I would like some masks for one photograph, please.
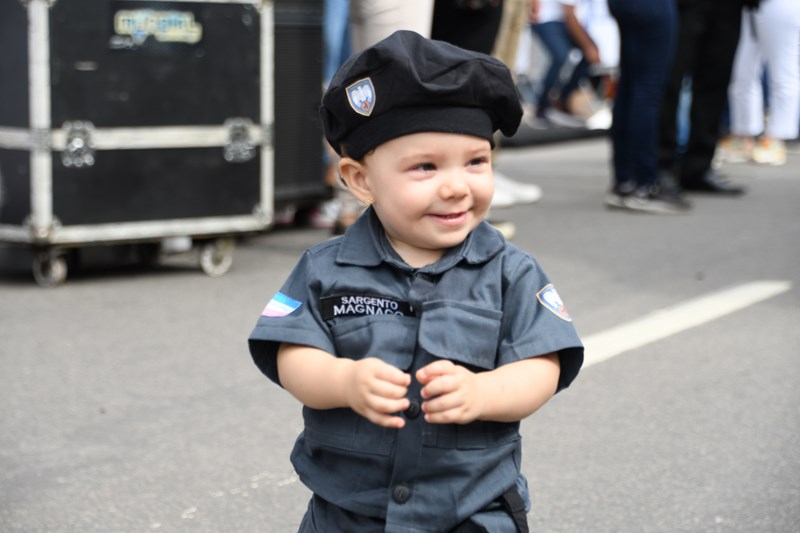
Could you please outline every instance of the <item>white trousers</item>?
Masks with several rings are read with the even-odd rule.
[[[430,37],[431,33],[433,13],[433,0],[350,0],[350,27],[352,52],[359,52],[383,39],[398,30],[402,29],[415,31],[425,37]]]
[[[742,20],[742,31],[736,54],[729,92],[731,119],[730,130],[733,135],[754,136],[763,133],[769,137],[780,139],[793,139],[797,137],[800,126],[800,0],[765,0],[755,12],[745,11]],[[764,66],[767,73],[769,93],[769,117],[765,124],[764,112],[765,104],[761,79]]]

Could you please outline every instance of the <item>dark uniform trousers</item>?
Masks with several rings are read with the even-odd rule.
[[[739,38],[743,0],[679,0],[679,38],[672,68],[664,95],[662,105],[659,142],[659,164],[662,170],[674,172],[677,179],[684,185],[698,182],[710,168],[715,149],[720,136],[720,123],[725,108],[733,61]],[[690,135],[684,156],[679,155],[676,118],[684,76],[690,76],[692,85],[692,100],[690,114]]]
[[[353,528],[359,528],[352,533],[367,533],[383,531],[382,521],[365,517],[359,517],[324,500],[315,495],[310,502],[308,510],[300,526],[298,533],[322,533],[314,524],[315,507],[319,511],[323,509],[329,520],[331,514],[340,514],[345,525],[333,526],[341,528],[341,533]],[[517,533],[529,533],[529,529],[525,507],[525,502],[515,489],[511,488],[489,507],[485,512],[507,513],[513,521]],[[479,524],[477,520],[469,519],[447,533],[498,533]]]

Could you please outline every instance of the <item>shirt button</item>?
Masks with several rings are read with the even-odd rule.
[[[405,417],[411,419],[417,418],[420,415],[421,411],[420,403],[415,400],[411,400],[408,408],[404,412]]]
[[[411,495],[411,491],[409,487],[405,483],[401,483],[393,488],[393,499],[398,503],[404,503],[408,501]]]

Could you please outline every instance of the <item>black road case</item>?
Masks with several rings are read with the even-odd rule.
[[[3,0],[0,4],[0,242],[28,244],[34,249],[34,276],[41,285],[59,284],[66,278],[65,250],[89,244],[143,243],[151,253],[167,242],[181,240],[199,250],[200,266],[209,275],[221,275],[231,266],[234,236],[266,229],[271,223],[274,209],[273,102],[273,3],[266,0]]]

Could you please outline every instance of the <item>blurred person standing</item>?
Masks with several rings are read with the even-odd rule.
[[[350,27],[352,52],[359,52],[387,37],[398,30],[411,30],[425,37],[430,37],[432,24],[434,0],[350,0]]]
[[[649,213],[672,214],[685,212],[690,205],[675,188],[664,188],[659,185],[658,144],[658,126],[662,97],[671,66],[677,37],[677,10],[674,0],[608,0],[609,9],[618,23],[620,35],[620,71],[614,102],[611,135],[613,151],[613,186],[605,201],[609,207]]]
[[[489,55],[493,51],[503,17],[504,5],[503,0],[435,0],[434,5],[431,39],[444,41],[464,49]]]
[[[350,55],[349,6],[350,0],[324,0],[323,9],[323,88],[326,89],[330,80],[338,69]]]
[[[746,11],[742,20],[741,36],[735,58],[731,83],[728,91],[730,112],[730,136],[720,142],[718,158],[724,162],[743,162],[751,160],[761,164],[782,165],[786,163],[786,150],[785,141],[797,138],[800,127],[800,0],[762,0],[759,9]],[[767,77],[769,114],[765,122],[765,105],[762,76],[765,66]]]
[[[503,0],[503,9],[500,26],[493,47],[492,55],[512,69],[515,65],[520,43],[521,34],[527,25],[532,7],[534,3],[538,4],[539,0]]]
[[[659,165],[665,172],[662,176],[662,187],[680,187],[686,190],[733,196],[743,194],[746,190],[714,171],[711,166],[716,146],[721,136],[720,125],[726,103],[726,95],[731,76],[733,61],[740,35],[743,6],[757,4],[759,0],[678,0],[679,33],[678,42],[661,109],[659,144]],[[683,154],[679,149],[677,130],[677,113],[684,76],[691,76],[691,99],[689,137]],[[674,176],[674,183],[663,177],[668,175]]]
[[[571,126],[583,126],[577,119],[570,120],[569,98],[574,91],[578,89],[580,82],[588,77],[591,65],[600,64],[600,54],[596,45],[576,15],[576,4],[579,0],[539,0],[531,9],[531,30],[538,37],[550,56],[549,64],[536,97],[537,117],[552,121],[560,125]],[[580,61],[575,65],[566,81],[562,82],[562,72],[569,60],[570,53],[577,48],[582,54]]]

